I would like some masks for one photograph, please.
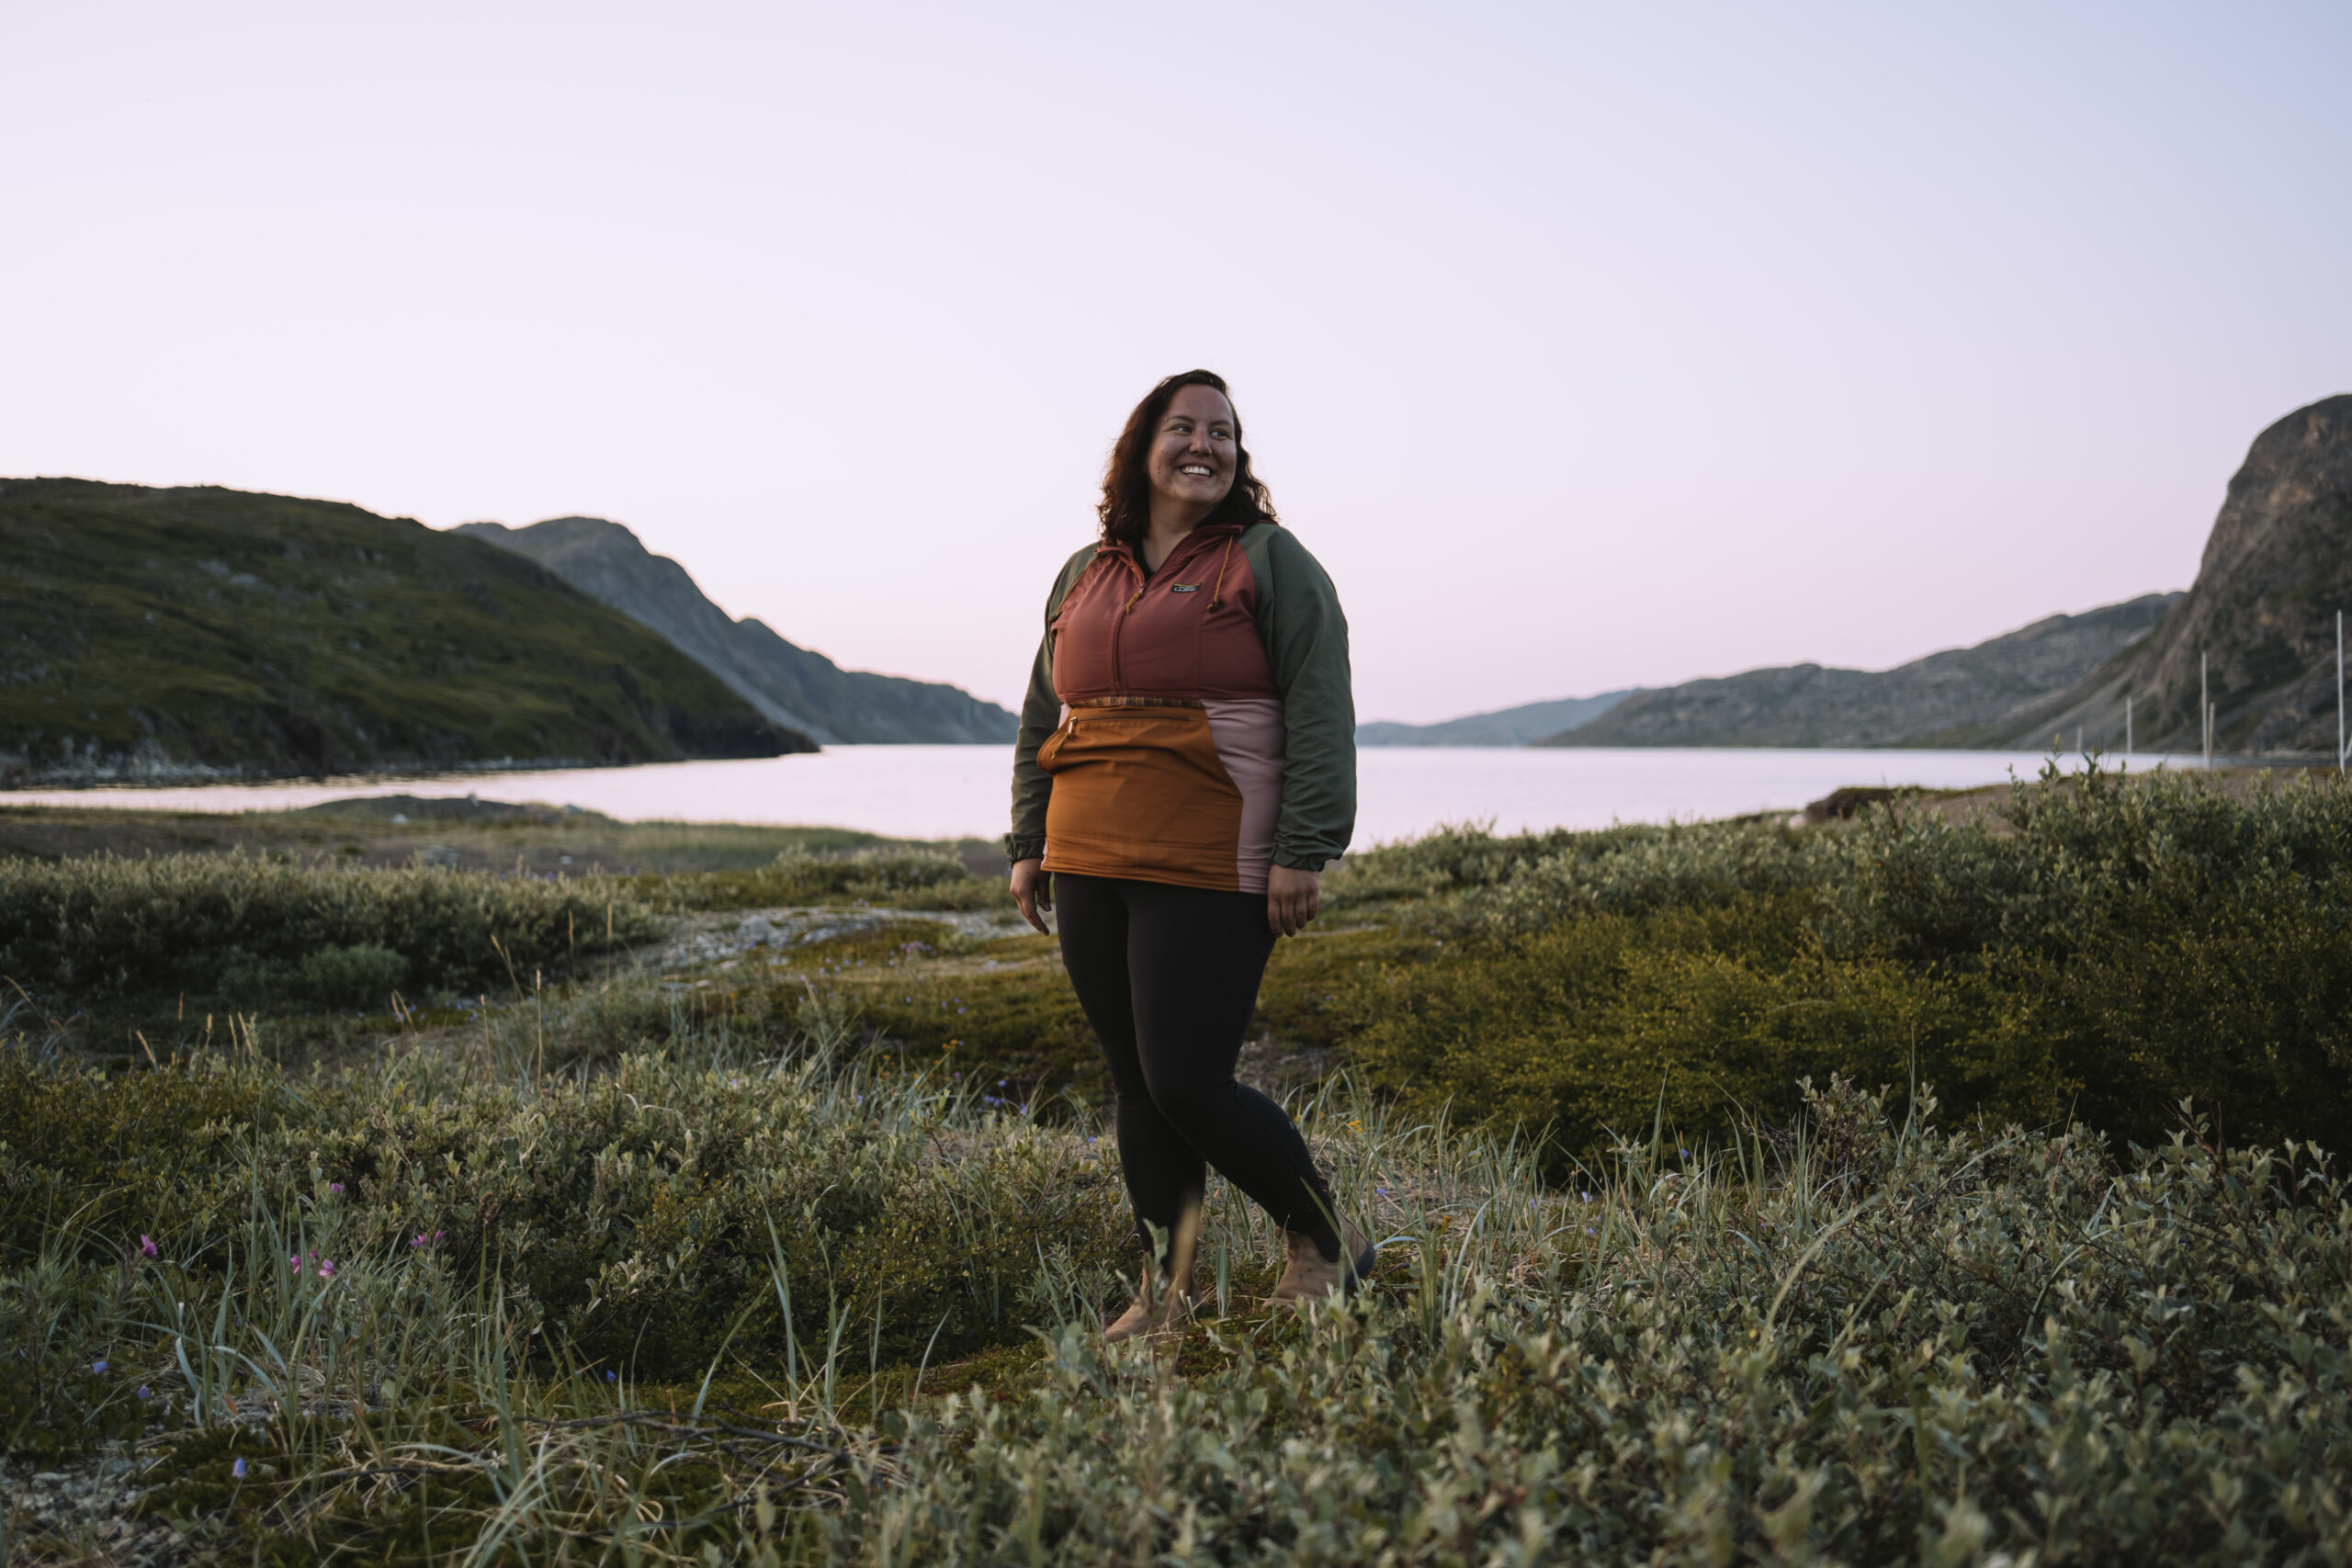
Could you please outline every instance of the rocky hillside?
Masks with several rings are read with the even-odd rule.
[[[1536,743],[1559,746],[1643,746],[1853,748],[1985,745],[1988,731],[2022,728],[2024,716],[2151,634],[2182,595],[2158,592],[2075,615],[2056,615],[1973,647],[1942,651],[1882,672],[1807,665],[1765,669],[1634,694],[1589,723]]]
[[[514,554],[352,505],[211,488],[163,489],[50,479],[0,480],[0,783],[10,784],[282,776],[494,764],[609,763],[770,755],[814,749],[810,738],[760,714],[662,637]]]
[[[795,646],[757,619],[732,620],[703,593],[684,569],[672,558],[650,554],[627,526],[594,517],[565,517],[514,529],[490,523],[468,524],[455,530],[526,557],[561,576],[578,589],[662,634],[775,722],[806,731],[823,741],[896,743],[1012,743],[1018,727],[1015,715],[952,686],[841,669],[825,656]]]
[[[1359,746],[1517,746],[1537,741],[1590,723],[1635,693],[1630,689],[1583,698],[1557,699],[1469,716],[1424,726],[1378,721],[1359,726],[1356,736]]]
[[[2259,434],[2228,488],[2192,588],[2154,635],[2033,709],[1982,732],[1981,744],[2047,746],[2052,733],[2083,729],[2088,744],[2120,745],[2128,696],[2140,750],[2199,750],[2199,655],[2206,656],[2217,720],[2217,750],[2236,754],[2332,754],[2336,743],[2335,615],[2352,611],[2352,394],[2339,394],[2295,412]]]

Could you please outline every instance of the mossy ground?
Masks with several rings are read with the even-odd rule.
[[[2107,791],[2098,783],[2020,793],[1998,826],[1882,816],[1815,831],[1754,824],[1514,838],[1453,833],[1366,855],[1330,880],[1327,921],[1276,951],[1253,1030],[1292,1055],[1352,1070],[1290,1100],[1342,1204],[1383,1246],[1373,1288],[1310,1322],[1263,1308],[1282,1239],[1220,1184],[1204,1212],[1197,1277],[1214,1303],[1178,1334],[1106,1352],[1093,1326],[1130,1296],[1136,1260],[1091,1044],[1051,950],[949,857],[883,846],[689,871],[636,896],[659,939],[445,1009],[356,1019],[329,1052],[298,1010],[93,1070],[84,1025],[19,1005],[0,1028],[0,1404],[13,1456],[46,1465],[136,1445],[142,1506],[186,1554],[226,1562],[2007,1562],[2342,1561],[2352,1546],[2352,1210],[2330,1155],[2342,1104],[2352,810],[2328,787],[2233,799],[2180,784]],[[33,1560],[93,1558],[47,1524]],[[149,898],[116,870],[92,886]]]
[[[457,869],[542,875],[653,874],[757,871],[795,852],[821,856],[862,850],[940,851],[957,856],[972,870],[994,872],[1002,864],[999,846],[975,839],[921,844],[849,829],[651,821],[630,822],[553,804],[416,797],[390,784],[387,793],[360,794],[299,811],[209,812],[12,805],[0,795],[0,858],[65,859],[97,855],[253,853],[397,868],[420,861]]]

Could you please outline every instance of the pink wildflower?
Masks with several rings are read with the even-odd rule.
[[[159,1248],[150,1236],[142,1233],[140,1237],[139,1254],[148,1259],[159,1259]]]

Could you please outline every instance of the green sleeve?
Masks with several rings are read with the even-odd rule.
[[[1284,710],[1286,757],[1272,859],[1277,865],[1317,872],[1346,851],[1352,836],[1356,808],[1355,726],[1346,622],[1333,584],[1318,563],[1286,528],[1261,525],[1247,531],[1242,539],[1259,582],[1258,620]]]
[[[1016,744],[1012,791],[1012,829],[1005,841],[1009,862],[1042,857],[1045,849],[1046,809],[1052,785],[1051,776],[1035,764],[1037,750],[1060,725],[1060,703],[1053,685],[1051,623],[1061,604],[1095,555],[1096,547],[1089,545],[1072,556],[1058,574],[1044,610],[1044,630],[1023,704]]]

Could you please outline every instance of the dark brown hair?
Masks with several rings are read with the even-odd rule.
[[[1177,390],[1189,386],[1205,386],[1233,402],[1224,378],[1205,369],[1194,369],[1163,378],[1133,410],[1115,443],[1105,470],[1098,513],[1103,539],[1136,546],[1148,532],[1151,492],[1148,458],[1158,429]],[[1237,462],[1231,490],[1203,524],[1278,523],[1268,489],[1253,473],[1238,412],[1233,421]]]

